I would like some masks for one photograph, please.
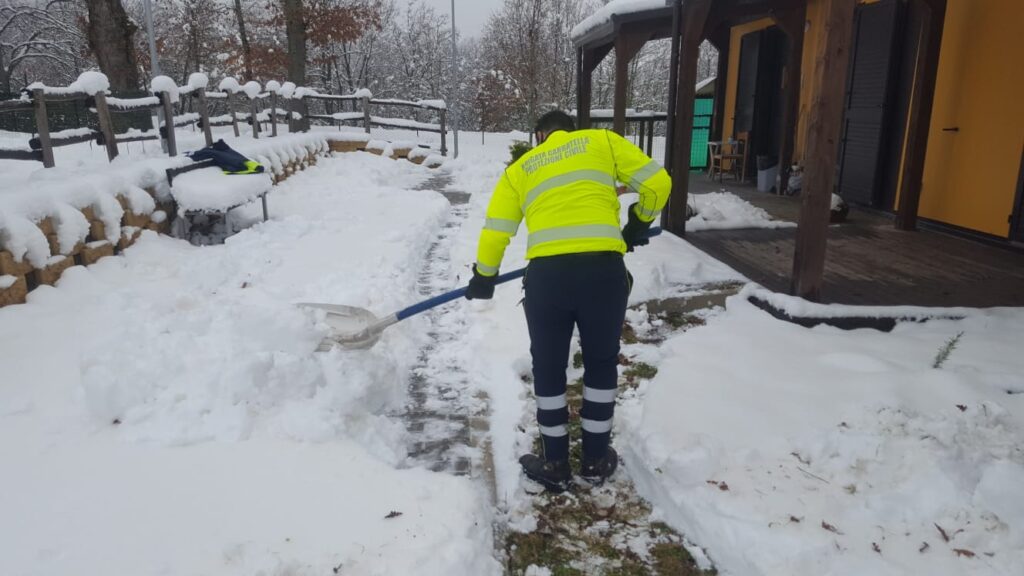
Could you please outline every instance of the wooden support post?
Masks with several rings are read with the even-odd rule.
[[[677,78],[675,110],[676,114],[676,121],[674,125],[672,168],[672,191],[668,205],[662,215],[662,223],[663,227],[680,236],[684,235],[687,216],[688,191],[693,129],[694,104],[697,64],[699,49],[710,10],[711,0],[690,0],[682,7],[683,34],[680,44],[680,64]]]
[[[781,128],[779,148],[780,153],[779,162],[780,185],[776,193],[783,194],[787,188],[792,164],[798,123],[800,92],[800,86],[804,33],[806,18],[806,5],[782,13],[777,16],[778,23],[788,39],[789,47],[782,80],[782,98],[783,102],[780,124]]]
[[[108,157],[108,161],[112,161],[118,156],[119,152],[108,105],[105,93],[102,90],[94,95],[95,106],[97,114],[99,127],[103,138]]]
[[[583,48],[580,55],[581,61],[581,74],[578,80],[580,84],[577,107],[577,128],[586,129],[592,127],[591,116],[590,117],[592,98],[592,83],[593,73],[606,56],[610,53],[614,46],[612,43],[595,48]]]
[[[649,122],[647,134],[647,155],[653,157],[653,146],[655,127],[655,122],[652,118]]]
[[[644,144],[646,137],[646,129],[647,123],[644,119],[639,122],[639,131],[637,144],[643,151]]]
[[[35,89],[32,91],[33,97],[33,104],[35,112],[36,128],[38,133],[42,151],[44,168],[51,168],[55,166],[54,154],[50,136],[46,103],[45,100],[45,93],[43,89]]]
[[[674,143],[674,128],[676,121],[675,107],[677,98],[676,92],[678,85],[679,59],[679,53],[682,34],[682,15],[681,10],[682,0],[676,0],[674,4],[671,29],[671,45],[669,79],[669,93],[666,109],[667,113],[666,126],[666,140],[664,164],[670,174],[672,174],[672,167]]]
[[[589,75],[585,80],[583,72],[583,48],[577,48],[575,57],[576,87],[576,109],[577,113],[576,124],[577,128],[582,129],[582,123],[585,115],[589,117],[589,100],[587,103],[587,113],[583,112],[584,104],[584,84],[590,80]]]
[[[614,95],[613,108],[613,123],[612,130],[621,135],[625,134],[625,121],[628,91],[628,70],[629,61],[626,56],[625,39],[621,34],[615,39],[615,50],[616,54],[615,61]]]
[[[259,138],[258,104],[257,99],[256,98],[251,98],[249,101],[249,111],[252,128],[252,136],[255,140]]]
[[[278,131],[277,96],[275,93],[271,92],[269,98],[270,98],[271,112],[270,116],[271,120],[271,136],[276,138]]]
[[[210,146],[213,144],[212,131],[210,124],[209,106],[207,101],[205,89],[199,89],[197,93],[199,112],[202,124],[206,146]]]
[[[160,92],[159,96],[164,112],[164,123],[165,137],[167,144],[167,151],[169,156],[177,156],[174,119],[174,114],[173,105],[171,101],[170,94],[166,92]]]
[[[895,224],[897,229],[911,231],[916,229],[933,103],[945,18],[946,0],[912,0],[911,9],[922,11],[922,27],[915,65],[915,75],[917,79],[913,91],[901,186]]]
[[[371,133],[371,127],[372,119],[370,109],[370,101],[369,97],[362,97],[362,104],[364,119],[364,128],[366,133],[369,134]]]
[[[232,92],[228,91],[225,100],[228,113],[231,119],[233,130],[235,137],[240,137],[240,132],[239,128],[233,100],[235,95]]]
[[[815,55],[815,66],[810,82],[812,98],[809,113],[809,127],[804,160],[805,172],[801,208],[796,238],[791,290],[793,294],[814,301],[820,300],[823,281],[831,200],[833,191],[844,110],[845,82],[837,82],[836,78],[846,78],[850,59],[855,3],[848,0],[823,0],[821,6],[825,27],[822,40]]]
[[[447,156],[447,146],[446,117],[446,110],[440,110],[439,113],[440,118],[441,156]]]
[[[587,129],[591,127],[590,117],[590,113],[592,102],[592,79],[594,69],[587,66],[588,62],[588,56],[592,60],[593,52],[585,49],[581,49],[579,55],[578,91],[577,106],[577,127],[580,129]]]
[[[629,69],[629,64],[639,51],[654,34],[649,31],[631,31],[621,30],[616,37],[614,46],[616,57],[615,63],[616,67],[613,113],[613,131],[625,136],[626,122],[626,112],[628,95]]]
[[[730,46],[730,33],[731,29],[727,26],[722,26],[711,35],[711,41],[718,50],[718,60],[715,84],[711,137],[711,141],[721,141],[732,136],[723,134],[724,126],[725,106]],[[797,84],[799,86],[799,76]]]

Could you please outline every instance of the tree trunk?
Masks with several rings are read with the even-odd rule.
[[[243,60],[245,71],[245,77],[247,81],[254,80],[253,75],[251,50],[246,30],[242,9],[241,0],[234,0],[234,10],[238,26],[239,34],[243,56]]]
[[[298,86],[306,85],[306,28],[304,20],[304,12],[302,0],[282,0],[286,30],[288,53],[288,79]]]
[[[288,51],[288,79],[298,86],[304,86],[306,82],[306,27],[304,19],[304,12],[302,0],[281,0],[284,13]],[[307,131],[309,127],[308,112],[305,100],[299,100],[296,104],[299,112],[303,117],[299,120],[290,120],[292,131]]]
[[[136,89],[141,85],[139,71],[136,61],[133,37],[137,28],[128,16],[120,0],[86,0],[88,12],[87,37],[89,46],[97,61],[102,72],[107,75],[112,91]]]

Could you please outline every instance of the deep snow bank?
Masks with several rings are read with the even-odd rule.
[[[670,522],[707,550],[722,573],[735,575],[818,574],[843,575],[930,574],[1024,574],[1024,509],[1020,493],[1024,478],[1024,367],[1018,351],[1024,314],[1018,310],[975,311],[962,320],[899,325],[890,335],[870,330],[846,332],[826,327],[810,330],[778,321],[738,297],[731,299],[728,311],[704,327],[686,332],[663,345],[659,374],[634,404],[623,410],[618,430],[634,479]],[[931,368],[940,346],[962,331],[963,335],[942,369]]]

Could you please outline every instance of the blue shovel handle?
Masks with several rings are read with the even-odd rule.
[[[400,321],[417,314],[465,296],[468,286],[466,286],[442,294],[408,307],[400,311],[395,314],[396,320]],[[519,269],[500,275],[495,279],[495,284],[502,284],[524,276],[528,268],[524,267]],[[647,238],[652,238],[661,234],[663,230],[659,227],[654,227],[649,230],[647,234]]]

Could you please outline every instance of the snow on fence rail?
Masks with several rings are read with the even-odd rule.
[[[118,144],[150,140],[164,140],[169,156],[178,155],[174,128],[190,125],[202,128],[207,146],[213,143],[211,127],[231,125],[236,137],[241,135],[240,123],[249,123],[254,140],[269,129],[270,136],[277,136],[279,119],[288,121],[289,132],[302,131],[304,121],[317,120],[340,123],[361,121],[367,134],[374,127],[400,128],[438,133],[441,137],[441,156],[447,155],[446,103],[441,100],[374,99],[370,90],[362,89],[347,95],[321,94],[312,89],[285,82],[268,81],[264,87],[252,81],[242,85],[233,78],[223,78],[216,91],[208,90],[209,80],[203,73],[192,74],[185,86],[177,86],[172,79],[162,76],[154,78],[150,86],[151,96],[132,98],[107,97],[109,83],[103,73],[86,72],[68,87],[51,87],[38,83],[30,85],[20,99],[0,102],[0,113],[33,111],[37,136],[27,138],[27,145],[0,142],[0,159],[41,161],[47,168],[55,166],[53,148],[90,141],[105,146],[110,161],[119,154]],[[85,128],[51,132],[47,118],[47,102],[82,101],[96,117],[99,129]],[[148,130],[131,129],[124,133],[115,133],[111,115],[143,112],[156,112],[161,119],[156,129]],[[370,107],[401,107],[428,111],[437,114],[438,123],[373,115]],[[327,101],[352,102],[353,111],[313,115],[307,111],[308,101]],[[226,114],[210,115],[211,101],[222,102]],[[194,110],[175,114],[174,104],[190,101]],[[248,109],[243,112],[237,110],[240,103]],[[169,128],[163,118],[172,118]],[[362,110],[354,110],[359,102]]]

